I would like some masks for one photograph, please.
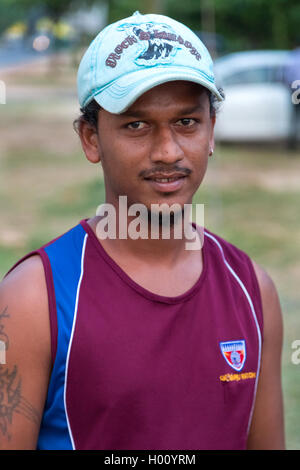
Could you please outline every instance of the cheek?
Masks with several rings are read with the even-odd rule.
[[[206,168],[208,157],[210,145],[210,141],[207,134],[203,132],[197,135],[194,139],[186,139],[182,146],[183,151],[185,156],[192,166],[199,169]]]
[[[140,154],[139,148],[136,144],[134,149],[130,146],[121,142],[116,142],[116,141],[102,149],[103,153],[102,158],[102,166],[107,190],[109,189],[116,195],[126,195],[140,190],[140,181],[138,175],[141,170],[145,168],[145,157]]]
[[[136,174],[147,166],[148,163],[147,158],[147,146],[143,143],[139,141],[123,139],[117,136],[109,142],[106,142],[105,146],[102,146],[102,151],[103,155],[102,160],[103,171],[107,170],[111,174],[117,175],[122,180],[128,173],[133,179]]]
[[[197,190],[203,179],[206,173],[207,168],[208,164],[209,155],[209,142],[198,141],[195,146],[193,151],[190,150],[186,155],[188,156],[188,163],[191,168],[192,172],[190,181],[191,185],[191,190],[193,191]]]

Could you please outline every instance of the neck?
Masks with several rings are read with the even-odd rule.
[[[129,215],[126,206],[126,213],[119,205],[118,207],[107,204],[102,206],[105,214],[100,214],[89,221],[90,224],[104,248],[111,252],[112,250],[120,255],[129,256],[151,263],[159,262],[161,263],[164,259],[167,264],[175,264],[177,260],[188,255],[192,244],[196,245],[200,248],[199,236],[192,228],[191,224],[185,215],[182,213],[175,216],[154,214],[148,211],[141,213],[135,216]]]

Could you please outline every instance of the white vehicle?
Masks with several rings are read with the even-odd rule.
[[[290,134],[292,115],[292,90],[285,83],[283,79],[283,71],[289,57],[289,51],[249,51],[229,54],[220,58],[215,61],[215,72],[217,85],[223,87],[225,94],[225,100],[222,104],[217,121],[215,132],[216,140],[238,142],[262,142],[286,140]]]

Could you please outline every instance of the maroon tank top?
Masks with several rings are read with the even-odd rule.
[[[48,288],[52,336],[53,368],[38,445],[40,449],[178,450],[245,449],[254,406],[261,356],[263,319],[259,287],[251,261],[247,254],[208,230],[204,230],[203,259],[203,271],[194,286],[183,294],[176,297],[161,296],[148,291],[130,278],[105,251],[86,221],[82,221],[79,225],[38,250],[44,264]]]

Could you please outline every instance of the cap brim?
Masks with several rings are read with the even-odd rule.
[[[211,91],[220,102],[224,100],[214,83],[194,69],[181,67],[158,67],[149,68],[127,74],[121,77],[100,91],[95,93],[93,97],[103,109],[114,114],[119,114],[125,111],[143,94],[154,87],[167,82],[180,80],[181,81],[188,81],[197,83]]]

